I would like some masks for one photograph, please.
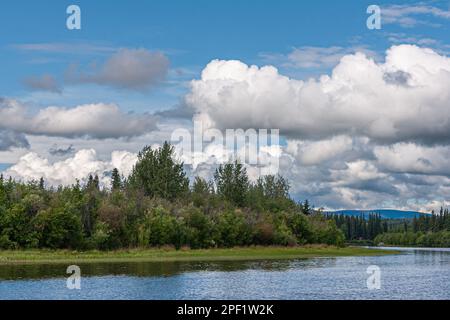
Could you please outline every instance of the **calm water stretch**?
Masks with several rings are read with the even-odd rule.
[[[92,264],[80,265],[82,275],[81,282],[81,290],[68,290],[66,284],[67,277],[65,265],[0,266],[0,299],[300,299],[450,299],[450,249],[424,249],[416,250],[403,248],[401,254],[375,257],[349,257],[304,259],[284,261],[234,262],[216,262],[138,263]],[[381,288],[377,290],[368,290],[366,282],[369,276],[366,269],[373,264],[381,269]]]

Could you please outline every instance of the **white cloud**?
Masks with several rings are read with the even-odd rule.
[[[136,163],[138,159],[138,158],[137,154],[132,153],[125,151],[114,151],[111,155],[111,164],[113,167],[118,169],[120,173],[124,175],[125,177],[129,176],[132,172],[133,168]]]
[[[367,161],[363,160],[358,160],[358,161],[347,163],[347,168],[343,170],[331,170],[331,176],[334,182],[334,185],[345,185],[358,182],[378,179],[387,177],[387,175],[379,171],[377,167],[373,164]]]
[[[259,146],[250,143],[246,143],[237,149],[231,149],[220,143],[205,143],[201,149],[193,152],[189,142],[186,147],[182,142],[175,145],[176,158],[190,168],[191,175],[198,175],[206,179],[211,179],[215,170],[219,165],[228,163],[231,161],[238,160],[246,167],[250,180],[255,181],[262,175],[272,174],[276,175],[279,171],[279,161],[283,154],[281,145]]]
[[[20,158],[18,162],[4,173],[5,176],[10,176],[21,181],[39,180],[42,176],[48,185],[56,186],[61,185],[69,185],[74,184],[76,180],[83,181],[91,174],[98,175],[103,186],[109,186],[110,176],[111,169],[118,168],[121,173],[126,176],[130,174],[133,166],[137,160],[137,155],[123,151],[114,151],[111,155],[111,161],[102,161],[97,158],[96,150],[91,149],[79,150],[74,156],[63,161],[50,163],[48,159],[42,157],[35,153],[29,153]]]
[[[31,115],[27,112],[27,108],[17,101],[13,100],[0,99],[0,129],[12,130],[26,134],[67,137],[78,137],[99,138],[101,139],[138,136],[156,129],[156,121],[155,117],[147,114],[126,114],[121,111],[118,106],[111,104],[95,104],[83,105],[72,108],[53,107],[49,107],[39,110],[37,114]]]
[[[410,46],[396,46],[387,51],[385,63],[376,62],[362,54],[345,55],[331,73],[316,80],[301,81],[282,76],[275,67],[248,66],[239,61],[212,61],[203,71],[201,79],[192,81],[191,90],[185,100],[188,107],[196,111],[195,120],[202,120],[205,129],[216,127],[220,129],[279,128],[282,135],[287,135],[287,146],[273,145],[262,150],[260,157],[268,163],[276,158],[278,172],[288,178],[292,185],[292,195],[299,200],[308,198],[316,205],[331,208],[356,208],[367,209],[385,207],[412,209],[426,208],[450,201],[450,173],[446,161],[449,157],[450,119],[450,58],[427,49]],[[109,185],[109,173],[115,166],[127,176],[136,160],[136,152],[147,144],[154,146],[170,138],[172,130],[187,124],[178,120],[149,133],[154,127],[155,118],[150,115],[124,114],[116,105],[94,104],[71,108],[49,107],[32,114],[20,102],[2,99],[0,103],[0,146],[2,141],[1,132],[19,132],[31,142],[30,150],[14,150],[0,152],[1,162],[17,163],[6,172],[20,179],[39,179],[42,175],[51,185],[70,184],[91,174],[99,174],[103,185]],[[233,152],[211,142],[198,154],[180,155],[190,176],[197,175],[210,179],[218,164],[227,160]],[[246,166],[252,180],[259,176],[261,166]],[[237,154],[242,157],[245,153],[242,147]],[[274,170],[269,164],[265,169]]]
[[[427,174],[450,175],[449,159],[450,157],[450,147],[446,146],[438,146],[430,147],[422,146],[411,143],[401,143],[390,146],[378,146],[374,148],[374,153],[376,156],[380,165],[393,172],[408,173]]]
[[[420,141],[427,142],[448,141],[450,137],[450,58],[442,56],[431,50],[409,45],[393,46],[387,51],[385,63],[377,63],[360,53],[343,57],[330,76],[322,76],[319,81],[311,80],[306,82],[288,78],[280,74],[276,68],[269,66],[263,67],[249,66],[239,61],[228,61],[214,60],[204,69],[200,80],[192,80],[191,91],[185,98],[186,104],[218,128],[279,128],[282,134],[301,140],[322,139],[338,135],[366,136],[372,139],[388,142],[405,141]]]
[[[327,160],[335,158],[336,156],[352,149],[353,142],[351,138],[346,136],[337,136],[328,140],[310,141],[288,140],[287,152],[295,156],[300,163],[307,166],[319,164]]]

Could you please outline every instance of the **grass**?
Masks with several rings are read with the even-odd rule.
[[[180,250],[178,251],[168,248],[156,249],[134,249],[111,251],[88,251],[84,252],[63,250],[32,250],[0,251],[0,265],[12,264],[63,263],[128,262],[162,262],[185,261],[229,261],[262,260],[276,260],[321,257],[362,256],[369,256],[391,254],[399,253],[391,250],[370,249],[359,247],[347,247],[341,248],[329,246],[303,246],[301,247],[244,247],[225,249]]]

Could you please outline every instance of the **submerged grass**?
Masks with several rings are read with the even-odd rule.
[[[82,252],[78,251],[58,250],[32,250],[0,251],[0,265],[11,264],[50,263],[85,263],[108,262],[141,262],[146,261],[151,262],[194,261],[234,261],[257,260],[275,260],[305,258],[322,257],[359,256],[369,256],[391,254],[397,253],[396,251],[388,250],[371,249],[360,247],[347,247],[341,248],[330,246],[274,247],[257,247],[242,247],[226,249],[212,249],[192,250],[188,249],[176,250],[170,248],[134,249],[111,251],[88,251]]]

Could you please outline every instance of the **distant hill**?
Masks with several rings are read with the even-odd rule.
[[[380,215],[384,219],[411,219],[415,217],[419,217],[421,215],[426,215],[426,213],[411,211],[392,210],[386,209],[377,209],[373,210],[349,210],[331,211],[327,211],[323,213],[330,214],[354,216],[359,216],[363,215],[367,217],[371,214],[375,213]]]

